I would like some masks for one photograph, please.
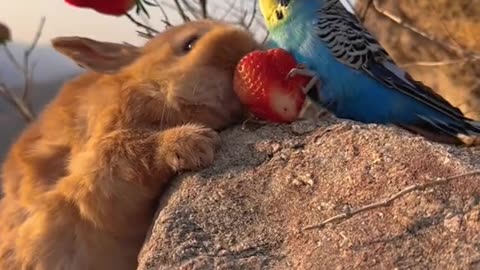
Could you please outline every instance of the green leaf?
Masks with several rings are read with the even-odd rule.
[[[143,4],[142,0],[136,0],[136,8],[137,6],[136,11],[137,15],[140,15],[143,11],[147,17],[148,18],[150,19],[150,16],[147,10]]]
[[[150,2],[146,0],[142,1],[146,4],[145,5],[156,7],[158,6],[156,3]]]

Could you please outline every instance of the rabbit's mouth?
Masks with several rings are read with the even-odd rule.
[[[193,104],[187,101],[183,101],[179,108],[181,112],[178,112],[182,119],[179,119],[181,123],[189,123],[194,122],[202,124],[216,130],[221,130],[236,123],[240,122],[243,118],[244,114],[240,103],[228,104],[218,104],[221,106],[211,106],[199,104]]]

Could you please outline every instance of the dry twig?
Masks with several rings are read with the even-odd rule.
[[[40,23],[33,40],[30,46],[25,50],[24,54],[23,65],[18,62],[13,54],[8,47],[4,44],[2,45],[8,59],[15,67],[19,72],[23,74],[24,80],[24,88],[21,97],[19,97],[10,89],[3,83],[0,83],[0,95],[9,103],[16,108],[19,113],[21,114],[25,121],[30,122],[34,120],[34,115],[33,110],[30,99],[33,77],[33,71],[35,64],[32,65],[30,62],[30,58],[38,43],[38,41],[42,33],[45,22],[45,17],[42,17]]]
[[[202,14],[201,8],[187,0],[182,0],[183,8],[184,6],[183,10],[185,11],[185,14],[187,14],[187,10],[195,20],[197,20],[202,18]],[[187,16],[188,18],[188,15]]]
[[[147,38],[151,38],[155,36],[159,32],[155,29],[142,23],[138,21],[129,14],[128,13],[124,15],[138,27],[143,28],[146,32],[137,31],[140,35]]]
[[[479,56],[479,54],[473,52],[469,52],[466,50],[451,43],[439,40],[433,35],[421,30],[418,28],[408,23],[401,18],[384,9],[379,6],[378,0],[368,0],[372,2],[372,6],[376,12],[384,17],[406,29],[407,29],[416,34],[432,42],[441,47],[447,51],[456,55],[460,57],[464,57],[468,56],[475,55]]]
[[[480,175],[480,170],[473,171],[444,178],[440,178],[421,184],[415,184],[407,187],[383,200],[357,208],[358,209],[349,210],[343,213],[329,218],[318,224],[304,227],[303,230],[322,229],[327,225],[331,223],[340,222],[350,219],[353,217],[362,213],[381,208],[390,206],[393,202],[406,195],[415,191],[421,191],[426,189],[430,187],[447,184],[453,181],[464,177],[476,175]]]
[[[174,2],[176,6],[176,8],[184,22],[186,22],[190,21],[189,17],[186,14],[183,8],[178,0],[174,0]]]
[[[33,121],[34,117],[32,110],[28,107],[26,103],[25,103],[10,90],[5,84],[0,82],[0,96],[4,98],[8,103],[15,107],[25,120],[25,121],[29,122]]]
[[[456,58],[438,61],[417,61],[409,63],[400,64],[401,67],[405,68],[413,66],[436,67],[451,65],[462,65],[480,61],[480,52],[471,51],[464,48],[457,41],[443,22],[444,29],[447,34],[448,39],[444,41],[440,40],[430,33],[425,32],[414,26],[408,23],[403,19],[380,7],[379,0],[365,0],[367,1],[365,6],[359,19],[363,22],[367,13],[370,8],[373,8],[375,12],[399,26],[423,38],[445,50],[447,52],[456,55]]]
[[[410,63],[400,64],[400,66],[406,68],[406,67],[415,66],[427,66],[431,67],[442,66],[453,65],[460,64],[464,64],[480,60],[480,55],[472,55],[474,56],[465,57],[457,59],[446,60],[442,61],[418,61]]]
[[[257,7],[256,9],[258,1],[258,0],[254,0],[253,3],[252,13],[251,18],[248,23],[247,22],[246,28],[249,29],[252,27],[254,20],[257,14]]]
[[[368,0],[368,1],[364,9],[360,15],[359,17],[361,21],[361,22],[365,22],[364,21],[369,10],[371,5],[372,5],[373,0]]]
[[[207,7],[207,0],[199,0],[201,8],[202,17],[205,19],[208,18]]]

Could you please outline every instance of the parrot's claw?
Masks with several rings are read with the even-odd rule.
[[[295,68],[292,69],[287,75],[287,79],[291,78],[291,77],[299,75],[308,77],[312,77],[311,78],[307,85],[303,88],[303,92],[306,94],[315,86],[319,87],[319,80],[315,72],[306,68],[306,66],[300,64]]]
[[[301,75],[301,76],[314,77],[316,76],[316,73],[313,71],[308,69],[304,66],[303,65],[299,65],[295,68],[291,69],[287,75],[287,79],[288,79],[294,76]]]
[[[304,94],[307,94],[314,86],[318,89],[320,89],[320,83],[319,79],[315,76],[313,76],[306,86],[303,89]]]

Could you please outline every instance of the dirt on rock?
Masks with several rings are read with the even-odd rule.
[[[396,200],[389,206],[365,212],[339,223],[330,224],[321,229],[303,230],[305,226],[319,223],[328,218],[386,198],[412,184],[420,184],[437,178],[460,174],[480,168],[480,149],[449,146],[433,143],[397,128],[328,119],[320,121],[305,120],[288,125],[273,125],[250,127],[236,127],[222,133],[223,145],[213,166],[198,173],[188,173],[177,178],[162,198],[153,228],[139,257],[140,269],[411,269],[480,269],[480,176],[466,176],[445,184],[410,193]]]

